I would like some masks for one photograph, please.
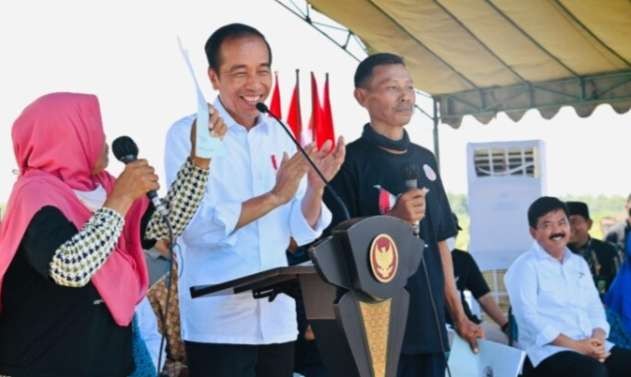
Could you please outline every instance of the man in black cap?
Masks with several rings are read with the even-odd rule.
[[[576,201],[570,201],[566,202],[571,228],[571,234],[568,246],[571,251],[584,257],[589,265],[592,274],[598,291],[602,298],[613,281],[621,265],[621,260],[614,246],[606,242],[592,238],[589,234],[592,224],[587,203]]]

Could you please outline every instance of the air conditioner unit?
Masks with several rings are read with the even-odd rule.
[[[531,203],[546,192],[545,169],[545,153],[544,142],[540,140],[495,142],[483,143],[469,143],[467,147],[468,169],[468,205],[471,222],[469,249],[482,270],[491,270],[506,269],[518,255],[527,250],[533,241],[528,231],[527,210]]]

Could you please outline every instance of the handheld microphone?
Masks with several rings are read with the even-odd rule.
[[[267,113],[281,125],[284,130],[299,150],[310,164],[320,178],[325,184],[325,190],[327,190],[338,204],[343,212],[344,220],[348,220],[351,218],[348,210],[345,204],[338,194],[329,184],[329,182],[324,176],[320,170],[313,161],[308,155],[304,149],[296,139],[292,133],[284,123],[279,118],[269,111],[268,107],[264,103],[260,102],[256,104],[256,108],[262,113]]]
[[[409,164],[403,168],[403,174],[405,181],[405,187],[409,190],[418,188],[418,180],[420,176],[420,172],[418,166],[414,164]],[[412,225],[412,229],[414,236],[418,237],[420,234],[420,224],[421,223],[417,222]]]
[[[139,150],[135,142],[129,136],[121,136],[114,140],[112,144],[112,149],[116,159],[126,164],[130,163],[137,160]],[[156,191],[152,190],[146,193],[155,209],[161,216],[165,217],[168,215],[168,211],[161,202]]]

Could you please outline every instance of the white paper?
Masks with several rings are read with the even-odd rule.
[[[521,368],[526,356],[522,350],[504,345],[499,343],[486,340],[479,340],[479,353],[475,354],[471,351],[470,347],[466,341],[456,335],[453,339],[448,364],[451,371],[452,377],[517,377],[521,371]],[[449,376],[446,372],[445,376]]]
[[[208,105],[197,80],[194,73],[187,50],[185,50],[179,37],[178,38],[178,43],[180,51],[187,66],[195,87],[197,102],[196,133],[196,149],[195,153],[197,157],[204,158],[210,158],[220,156],[226,152],[223,144],[219,138],[211,136],[208,129],[209,117],[209,112]]]

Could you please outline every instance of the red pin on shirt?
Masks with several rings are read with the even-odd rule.
[[[274,169],[274,170],[278,170],[278,165],[277,163],[276,156],[272,154],[271,156],[271,160],[272,166]]]

